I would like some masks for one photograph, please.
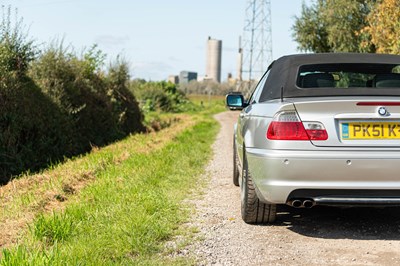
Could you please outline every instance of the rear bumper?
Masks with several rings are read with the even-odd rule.
[[[339,198],[330,196],[321,196],[323,197],[318,197],[312,198],[316,205],[340,206],[400,206],[400,197],[392,198],[388,198],[380,197],[376,198],[360,197]]]
[[[319,151],[270,150],[247,148],[246,153],[253,180],[255,184],[258,197],[265,202],[280,204],[288,204],[294,199],[311,199],[318,205],[400,205],[400,151]]]
[[[400,206],[400,190],[391,190],[383,189],[385,190],[373,189],[368,190],[356,189],[311,189],[313,190],[305,189],[299,189],[293,191],[289,194],[287,204],[292,205],[295,200],[300,201],[296,204],[302,203],[301,207],[305,207],[303,203],[307,200],[309,201],[308,206],[320,205],[337,206]]]

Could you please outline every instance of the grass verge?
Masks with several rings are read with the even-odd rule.
[[[79,193],[82,188],[96,180],[100,174],[112,166],[120,164],[132,156],[139,154],[147,154],[151,151],[158,150],[162,148],[185,129],[192,126],[196,123],[196,117],[185,115],[178,115],[177,118],[180,121],[157,133],[153,132],[145,135],[141,134],[132,136],[124,140],[101,149],[94,147],[91,154],[70,160],[40,174],[32,175],[26,175],[14,180],[5,186],[0,186],[0,222],[2,230],[0,230],[0,248],[6,247],[11,244],[16,243],[19,237],[26,229],[26,225],[31,223],[34,218],[39,214],[43,212],[50,212],[54,210],[61,210]]]
[[[215,96],[207,95],[188,95],[189,100],[193,103],[198,107],[200,111],[206,114],[213,114],[225,111],[226,110],[225,103],[225,96],[221,96],[213,95]]]
[[[188,261],[177,261],[162,255],[167,241],[180,234],[179,226],[187,220],[190,211],[181,204],[187,198],[197,183],[211,152],[211,146],[218,129],[217,122],[203,116],[190,116],[185,127],[177,133],[171,132],[166,136],[164,131],[140,137],[134,136],[84,157],[66,164],[44,174],[42,178],[46,181],[36,186],[30,196],[21,195],[19,200],[8,199],[10,204],[3,203],[6,212],[13,217],[26,216],[22,209],[30,212],[31,220],[22,222],[29,224],[29,229],[18,240],[19,244],[3,249],[0,265],[124,265],[128,264],[141,265],[157,265],[161,263],[188,263]],[[52,208],[52,212],[46,212],[49,202],[41,202],[47,198],[55,201],[62,207]],[[91,180],[79,188],[71,181],[71,176],[79,177],[73,180]],[[35,197],[53,190],[52,195],[41,200]],[[5,199],[11,194],[3,187],[0,195]],[[7,213],[2,213],[0,217],[6,223]],[[161,139],[162,145],[153,144],[155,139]],[[37,207],[40,211],[31,211]],[[12,190],[13,184],[8,189]],[[26,189],[29,195],[30,189]]]

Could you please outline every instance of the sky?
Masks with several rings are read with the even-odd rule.
[[[120,55],[130,63],[132,78],[141,78],[155,81],[167,79],[169,75],[178,75],[182,70],[197,72],[199,76],[205,76],[206,60],[206,48],[208,36],[223,41],[222,66],[222,80],[226,79],[228,73],[232,73],[235,78],[239,35],[242,35],[245,17],[245,10],[248,0],[91,0],[0,0],[1,5],[10,6],[17,9],[29,31],[29,34],[41,48],[56,40],[63,40],[64,44],[71,45],[77,52],[96,44],[107,56],[108,63]],[[276,59],[284,55],[298,53],[297,45],[292,39],[292,27],[294,23],[294,17],[300,15],[302,2],[309,4],[312,0],[271,0],[272,42],[273,59]]]

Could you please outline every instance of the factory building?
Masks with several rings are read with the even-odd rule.
[[[168,77],[168,81],[171,83],[175,84],[179,84],[179,76],[175,75],[171,75]]]
[[[219,83],[221,82],[221,72],[222,50],[222,41],[220,40],[213,39],[209,36],[207,43],[207,55],[206,74],[206,78],[212,80],[213,80]]]
[[[197,72],[183,71],[181,71],[179,77],[179,84],[188,83],[192,80],[197,80],[197,76],[198,76]]]

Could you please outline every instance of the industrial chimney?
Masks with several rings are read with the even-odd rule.
[[[213,39],[209,36],[207,43],[207,59],[206,74],[206,78],[212,80],[213,80],[219,83],[221,82],[221,72],[222,50],[222,41],[220,40]]]

